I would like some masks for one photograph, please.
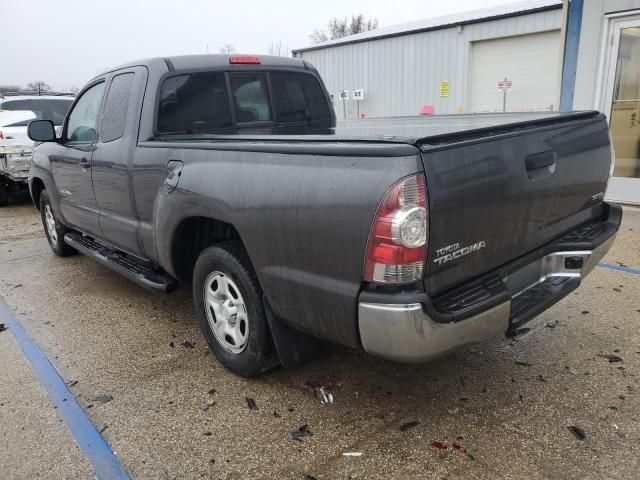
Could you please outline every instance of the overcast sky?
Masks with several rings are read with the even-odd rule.
[[[224,44],[232,44],[239,53],[266,53],[271,41],[280,41],[290,49],[306,46],[310,43],[308,36],[317,28],[324,29],[331,18],[360,13],[379,20],[380,27],[513,2],[507,0],[402,0],[323,0],[317,1],[291,0],[283,1],[145,0],[0,0],[0,84],[24,84],[36,80],[44,80],[55,88],[63,90],[73,86],[80,87],[93,76],[110,67],[143,57],[204,53],[217,53]]]

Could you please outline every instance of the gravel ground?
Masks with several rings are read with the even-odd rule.
[[[316,361],[295,371],[278,371],[251,381],[229,374],[210,354],[194,320],[191,294],[185,287],[168,296],[150,293],[82,255],[64,259],[51,255],[36,211],[28,204],[5,207],[0,211],[0,294],[63,376],[86,411],[131,474],[136,479],[212,478],[217,479],[304,479],[426,478],[633,479],[640,469],[640,277],[598,267],[579,289],[526,326],[532,330],[516,339],[501,338],[459,351],[430,364],[409,366],[382,361],[350,349],[330,345]],[[3,478],[88,478],[87,463],[10,337],[10,331],[0,332],[0,471]],[[605,262],[640,268],[640,211],[628,211],[620,234]],[[336,399],[332,405],[321,404],[317,388],[326,387]],[[313,434],[297,440],[290,434],[304,426]],[[587,435],[582,440],[568,428],[574,425]],[[102,394],[113,398],[105,403],[94,400]],[[610,362],[606,355],[616,355],[622,361]],[[255,400],[256,409],[249,408],[247,398]]]

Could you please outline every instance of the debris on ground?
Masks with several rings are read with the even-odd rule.
[[[363,452],[349,451],[351,452],[343,452],[343,454],[341,455],[348,457],[358,457],[363,456]]]
[[[419,425],[419,421],[415,420],[412,420],[401,425],[400,427],[400,431],[403,432]]]
[[[300,441],[305,437],[309,437],[313,435],[313,434],[308,428],[308,424],[305,424],[298,428],[299,429],[291,432],[290,433],[291,437],[295,440]]]
[[[572,434],[578,439],[582,441],[586,440],[587,435],[585,431],[580,427],[572,425],[571,425],[567,427]]]
[[[186,340],[182,342],[182,346],[186,348],[192,349],[195,348],[195,343],[193,343],[187,340]]]
[[[246,402],[249,409],[253,410],[257,410],[258,408],[256,403],[254,399],[249,397],[245,397]]]
[[[208,401],[207,399],[206,405],[210,407],[215,405],[217,403],[214,400],[210,399]]]
[[[430,444],[431,448],[432,447],[439,450],[446,450],[448,449],[448,445],[446,443],[438,441],[435,441]]]
[[[545,322],[545,326],[546,328],[555,329],[559,322],[558,321],[558,320],[554,320],[554,321]]]
[[[108,428],[108,425],[105,425],[101,428],[103,429],[100,429],[98,433],[101,434]]]
[[[615,429],[615,433],[618,437],[622,439],[626,438],[625,434],[621,431],[620,432],[619,428],[617,424],[612,424],[612,425]]]
[[[316,478],[310,475],[306,474],[303,479],[304,480],[316,480]]]
[[[113,400],[113,397],[110,395],[99,395],[95,397],[90,401],[101,403],[107,403]]]
[[[172,340],[169,344],[169,345],[171,348],[175,348],[175,345],[173,341]]]
[[[611,354],[598,354],[600,357],[608,359],[609,363],[611,363],[622,362],[623,360],[620,356]]]
[[[77,382],[79,381],[76,380],[72,381],[68,383],[68,387],[73,387],[79,383]]]
[[[522,361],[515,361],[515,364],[520,366],[531,367],[532,365],[530,363]]]
[[[320,387],[318,391],[319,393],[320,400],[323,405],[333,404],[334,402],[334,398],[331,392],[329,392],[327,388],[323,387]]]
[[[588,310],[584,310],[580,313],[583,315],[586,315],[590,313]]]
[[[0,326],[0,332],[2,332],[6,330],[7,330],[7,328],[4,323],[1,323]]]
[[[207,393],[210,395],[214,394],[218,391],[214,388],[211,388]]]

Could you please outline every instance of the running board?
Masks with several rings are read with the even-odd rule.
[[[64,238],[65,243],[96,260],[100,263],[124,276],[143,287],[153,291],[168,293],[174,290],[178,287],[178,282],[167,274],[133,259],[125,254],[107,247],[90,238],[77,233],[67,233]]]

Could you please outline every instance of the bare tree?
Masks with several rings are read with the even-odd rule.
[[[280,56],[289,56],[289,50],[288,46],[283,45],[282,41],[273,41],[269,44],[268,51],[269,55]]]
[[[325,42],[329,39],[326,32],[322,30],[316,29],[315,29],[313,33],[309,36],[313,44],[317,44]]]
[[[378,20],[374,18],[372,19],[366,19],[362,13],[357,15],[352,15],[351,19],[345,18],[333,18],[328,24],[328,31],[320,30],[316,29],[310,36],[311,41],[315,44],[324,42],[324,41],[337,39],[378,28]]]
[[[74,86],[69,89],[69,93],[74,94],[72,95],[76,95],[78,94],[80,90],[79,88]]]
[[[27,84],[28,89],[35,91],[39,92],[38,93],[50,91],[51,89],[50,85],[43,81],[35,81]]]
[[[223,54],[230,54],[235,52],[235,47],[231,44],[224,44],[224,46],[219,49],[219,52]]]

